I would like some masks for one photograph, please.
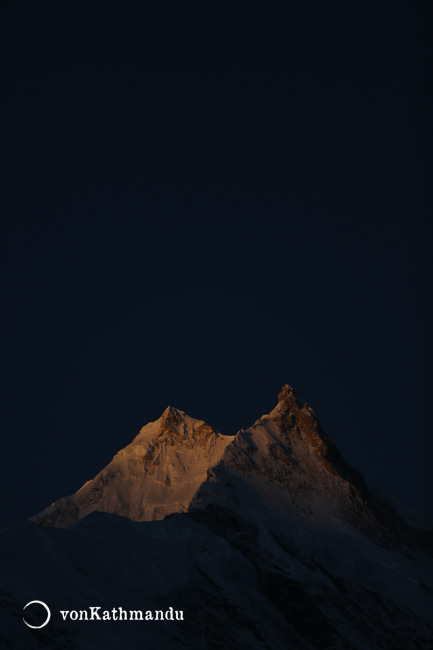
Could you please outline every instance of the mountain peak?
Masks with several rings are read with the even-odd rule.
[[[278,401],[281,402],[288,398],[288,397],[295,396],[296,398],[295,392],[292,386],[285,384],[284,386],[283,384],[281,391],[278,395]]]
[[[227,502],[241,503],[242,493],[231,495],[224,485],[229,484],[226,475],[227,470],[235,476],[241,476],[257,496],[249,498],[252,503],[267,503],[272,510],[277,505],[300,515],[317,519],[349,522],[359,528],[377,529],[377,524],[362,476],[345,461],[330,438],[325,434],[313,409],[307,404],[299,401],[292,387],[285,384],[278,397],[278,403],[268,415],[264,415],[247,429],[241,430],[222,455],[223,466],[219,465],[213,469],[214,485],[201,486],[194,502],[199,507],[205,506],[215,498],[220,499],[224,489],[227,494],[223,497]],[[245,502],[240,507],[243,512],[250,506]]]
[[[281,392],[278,395],[278,402],[277,406],[273,409],[272,413],[277,412],[285,411],[289,411],[295,408],[298,409],[300,408],[300,403],[293,388],[290,385],[286,384],[282,386]]]
[[[96,510],[114,513],[139,521],[161,519],[174,512],[185,512],[198,487],[207,477],[208,469],[219,462],[227,445],[233,440],[234,436],[222,436],[207,423],[189,416],[184,412],[169,405],[158,420],[145,425],[131,443],[117,453],[111,462],[74,494],[59,500],[33,517],[33,521],[46,525],[64,526]]]
[[[186,416],[185,412],[178,409],[170,405],[169,404],[162,414],[160,419],[165,422],[170,423],[174,425],[179,424],[184,421]]]

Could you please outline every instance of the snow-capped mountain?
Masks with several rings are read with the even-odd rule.
[[[279,395],[276,407],[267,415],[263,416],[247,429],[239,432],[225,450],[219,463],[209,471],[208,480],[200,486],[190,507],[194,509],[206,508],[210,503],[233,509],[244,514],[250,511],[258,513],[259,509],[316,521],[329,522],[341,528],[353,527],[363,531],[382,543],[391,546],[396,544],[424,546],[425,537],[421,531],[415,534],[389,504],[368,492],[362,475],[345,461],[332,441],[323,431],[314,410],[307,404],[301,404],[292,388],[286,384]]]
[[[209,482],[218,482],[218,476],[227,473],[247,483],[250,490],[254,490],[269,509],[289,510],[305,516],[317,519],[343,519],[367,523],[373,517],[366,488],[362,476],[344,460],[329,437],[325,435],[312,408],[306,404],[300,404],[292,388],[286,384],[279,395],[278,404],[269,414],[263,416],[247,429],[239,432],[224,452],[221,460],[210,474]],[[194,506],[199,506],[201,499],[217,498],[213,485],[203,485],[194,499]]]
[[[58,501],[33,519],[45,526],[29,522],[0,532],[1,601],[6,618],[0,629],[0,643],[9,648],[122,648],[133,650],[138,647],[178,649],[251,648],[259,650],[308,650],[319,648],[367,650],[426,649],[433,647],[433,554],[432,531],[411,529],[385,501],[369,493],[360,474],[343,459],[329,437],[322,430],[313,409],[299,400],[287,384],[282,390],[275,409],[232,437],[218,434],[210,426],[169,407],[159,419],[145,426],[131,444],[116,455],[111,463],[73,496]],[[126,622],[123,626],[66,622],[60,617],[60,609],[83,609],[94,604],[146,609],[175,607],[184,610],[184,622],[165,621],[142,627]],[[22,624],[22,606],[37,597],[50,604],[54,612],[51,629],[34,635]]]
[[[201,483],[206,480],[208,468],[216,464],[233,437],[218,434],[214,429],[202,420],[197,420],[174,408],[169,406],[159,419],[144,426],[129,445],[117,453],[111,462],[93,479],[84,484],[75,494],[60,499],[32,518],[36,523],[60,527],[65,526],[95,510],[124,516],[137,521],[147,521],[161,519],[174,512],[186,512],[190,502]]]
[[[243,513],[264,506],[268,512],[275,510],[316,520],[331,521],[340,526],[353,525],[391,544],[395,537],[402,537],[407,529],[402,519],[384,502],[369,493],[360,474],[345,461],[330,438],[324,433],[313,409],[307,404],[301,404],[292,388],[286,384],[279,395],[277,405],[270,413],[261,417],[250,427],[232,436],[219,434],[206,422],[192,418],[176,408],[169,406],[159,419],[144,426],[129,445],[117,453],[108,465],[74,494],[60,499],[31,519],[42,525],[64,527],[96,510],[128,517],[136,521],[149,521],[163,518],[172,513],[200,509],[212,504],[231,508]]]

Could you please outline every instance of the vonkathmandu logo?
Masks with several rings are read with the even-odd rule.
[[[174,610],[172,606],[165,610],[127,610],[120,607],[115,607],[109,610],[104,610],[99,606],[92,606],[83,610],[59,611],[64,621],[69,619],[73,621],[104,621],[108,620],[113,621],[130,621],[167,620],[176,621],[184,620],[183,610]]]
[[[81,610],[60,610],[59,612],[63,621],[165,621],[184,621],[184,615],[183,610],[174,610],[173,606],[165,610],[128,610],[121,607],[114,607],[111,609],[104,609],[100,606],[92,606]],[[31,605],[36,604],[40,605],[45,608],[47,614],[46,619],[41,625],[33,625],[26,621],[23,615],[23,620],[26,625],[33,629],[39,629],[47,625],[51,618],[51,612],[48,606],[44,602],[37,600],[33,600],[25,605],[24,610]]]
[[[24,616],[23,615],[23,620],[26,625],[30,628],[34,629],[38,629],[42,628],[47,625],[50,620],[51,616],[51,612],[49,608],[44,602],[37,600],[33,600],[26,604],[24,608],[22,609],[24,610],[31,605],[36,604],[41,605],[46,610],[47,614],[46,620],[40,625],[33,625],[26,621]]]

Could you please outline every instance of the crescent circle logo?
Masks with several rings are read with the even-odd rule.
[[[42,628],[47,625],[51,617],[51,612],[48,606],[42,601],[37,600],[33,600],[26,604],[24,608],[22,609],[24,610],[29,606],[33,604],[37,604],[41,605],[46,609],[47,615],[45,622],[38,626],[32,625],[25,620],[24,616],[23,615],[23,620],[26,625],[30,628],[34,629],[38,629]]]

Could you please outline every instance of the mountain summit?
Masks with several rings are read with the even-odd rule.
[[[64,527],[94,511],[101,511],[124,516],[137,521],[145,521],[161,519],[174,512],[185,512],[200,484],[206,480],[207,470],[219,461],[225,449],[234,437],[220,435],[203,420],[198,420],[169,405],[159,419],[144,426],[130,444],[116,454],[111,462],[91,480],[84,484],[75,494],[60,499],[32,518],[34,522],[48,526]]]
[[[252,510],[257,517],[259,508],[288,515],[352,526],[383,538],[395,535],[395,527],[404,528],[404,524],[393,516],[393,510],[382,505],[368,493],[362,476],[344,460],[332,441],[323,431],[315,412],[308,404],[300,402],[291,386],[284,385],[278,397],[278,403],[270,413],[261,417],[251,426],[233,436],[221,435],[205,422],[191,417],[169,405],[159,419],[144,426],[132,442],[118,453],[106,467],[71,496],[62,498],[32,518],[34,522],[47,526],[64,527],[96,510],[124,516],[137,521],[161,520],[171,513],[205,509],[210,504],[223,506],[244,514]]]

